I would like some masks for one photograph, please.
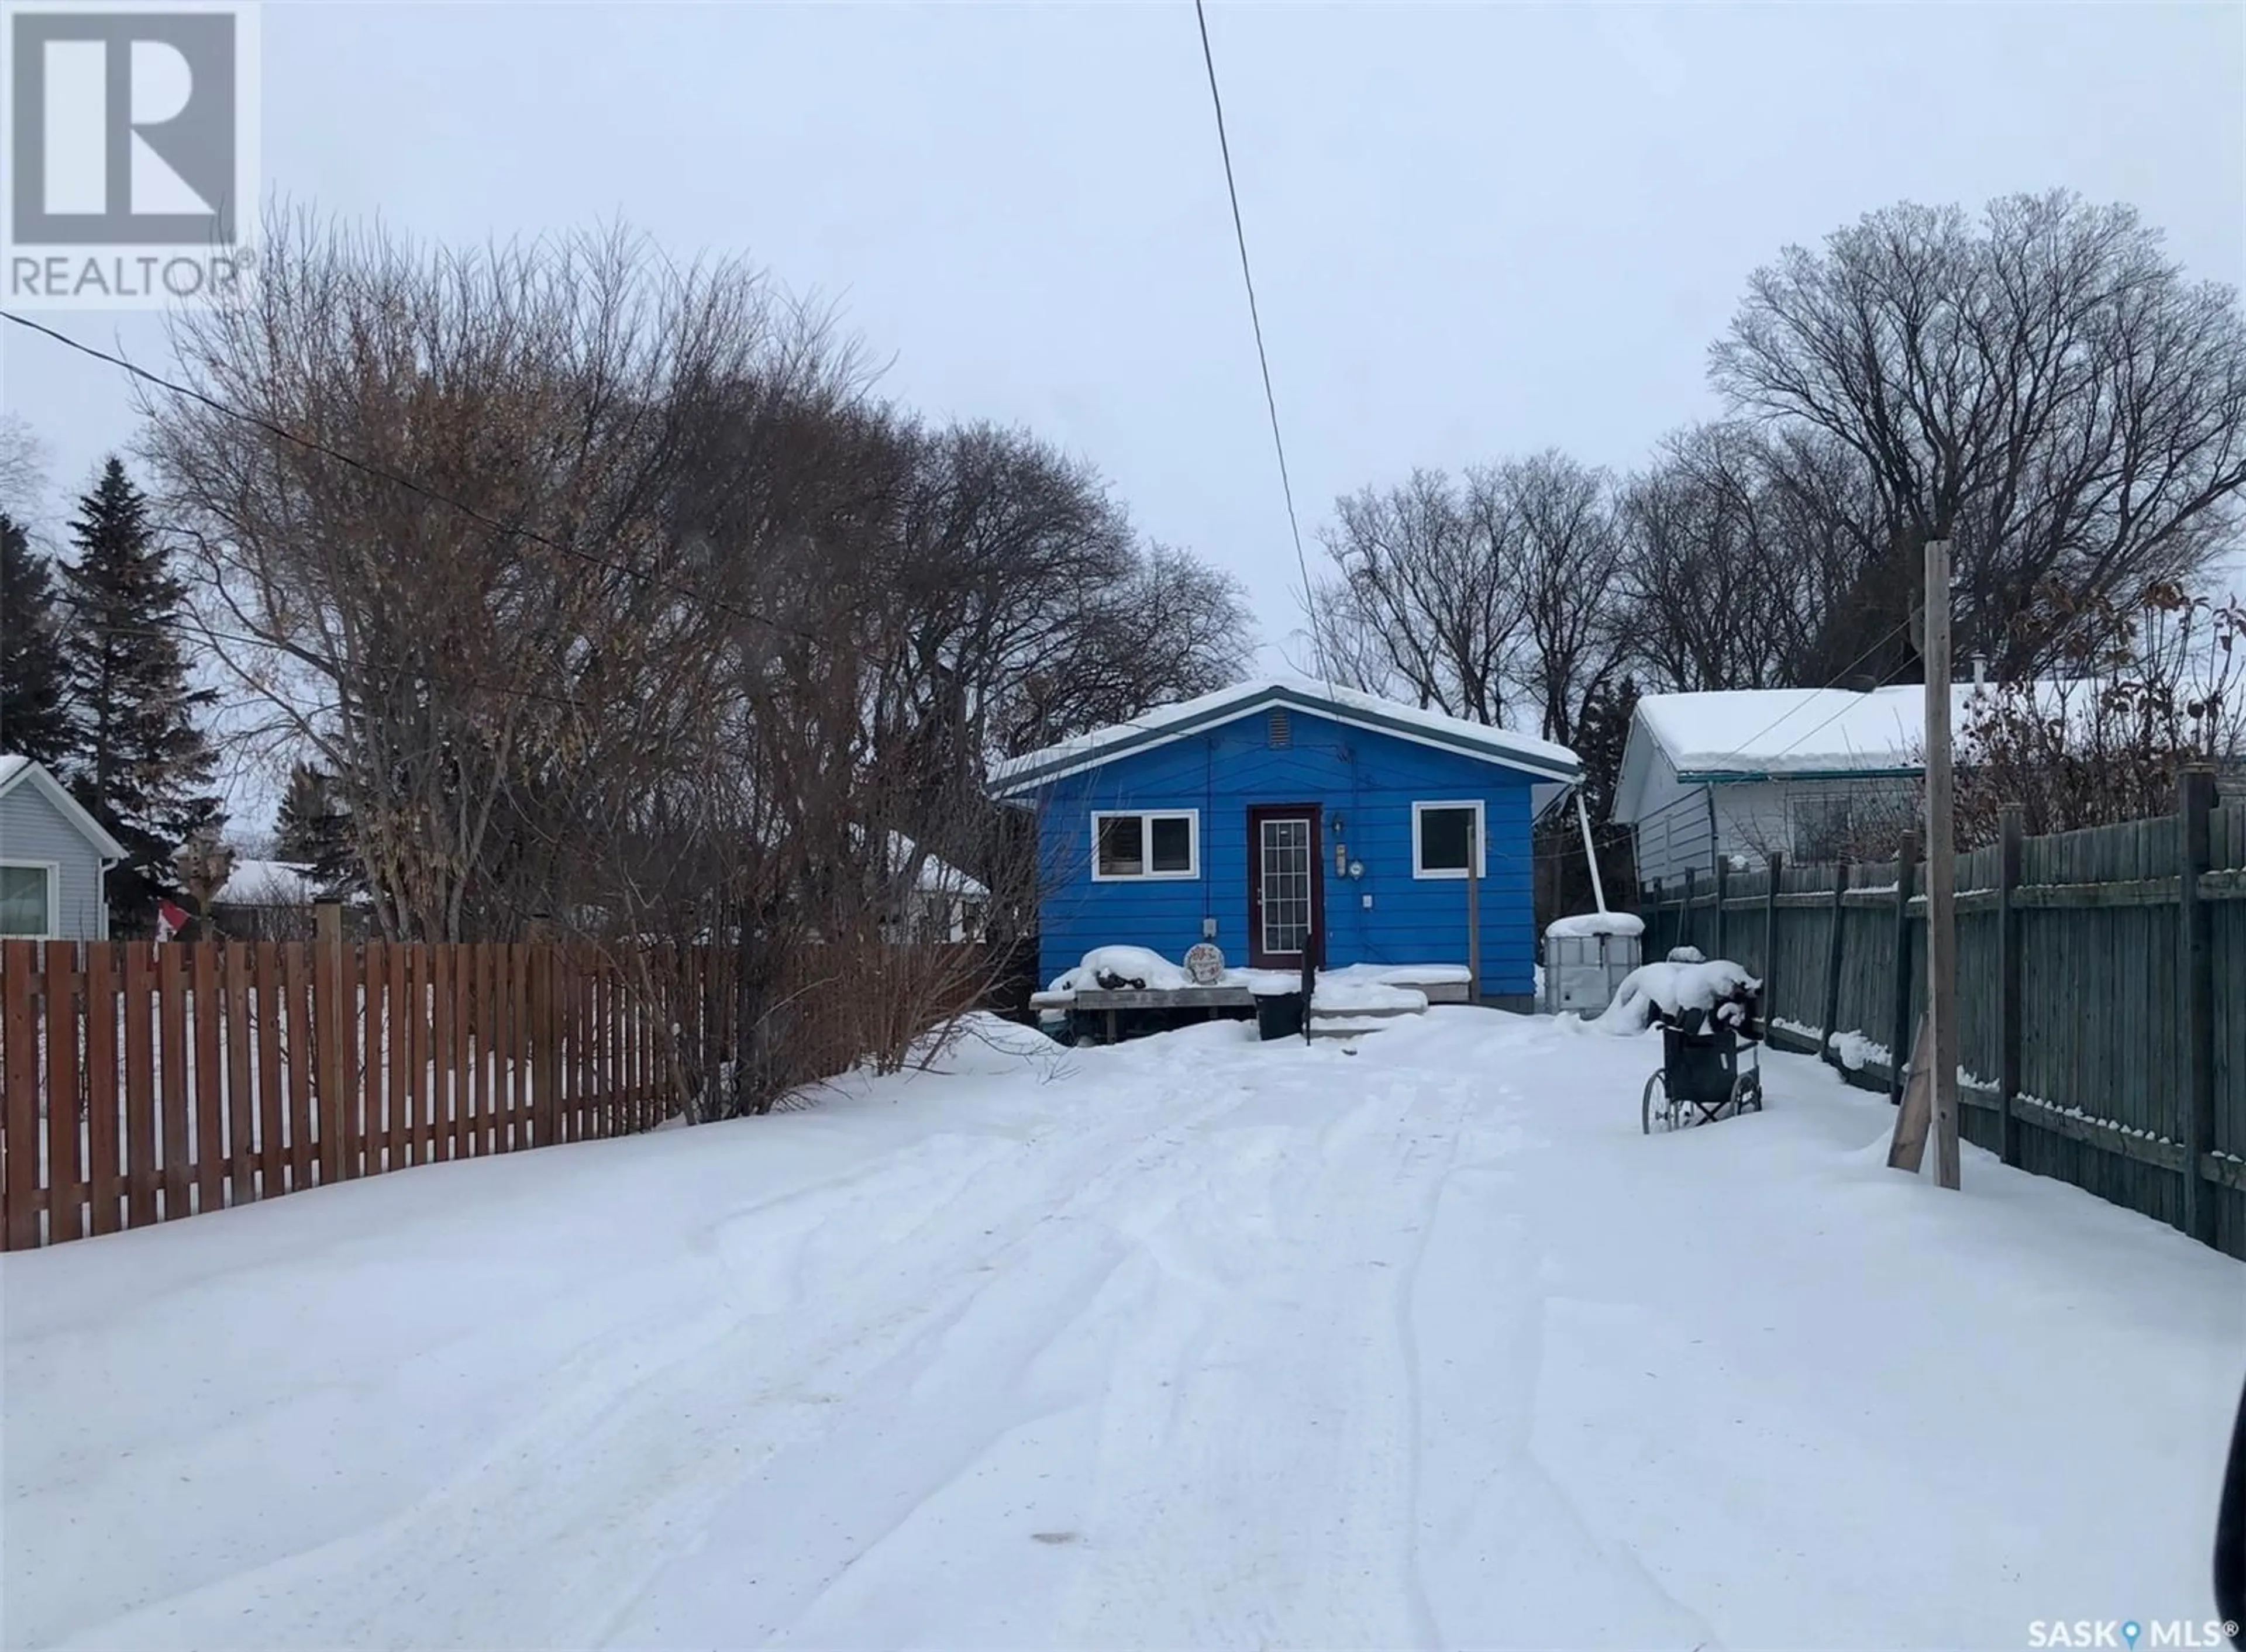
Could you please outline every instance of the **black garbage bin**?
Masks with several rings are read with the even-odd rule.
[[[1301,1037],[1303,1026],[1304,995],[1299,991],[1275,994],[1259,994],[1256,999],[1259,1036],[1263,1041]]]

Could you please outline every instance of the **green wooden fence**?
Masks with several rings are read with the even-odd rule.
[[[2203,782],[2176,815],[2002,843],[1957,857],[1962,1135],[2012,1163],[2173,1224],[2230,1254],[2246,1258],[2246,802],[2217,808]],[[1852,1082],[1899,1097],[1905,1058],[1925,999],[1923,872],[1908,857],[1882,863],[1771,867],[1644,887],[1640,893],[1650,960],[1684,944],[1736,961],[1762,979],[1773,1044],[1819,1054]]]

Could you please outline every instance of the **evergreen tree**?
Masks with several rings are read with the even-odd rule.
[[[48,559],[33,553],[22,525],[0,513],[0,751],[24,755],[59,772],[65,770],[72,748],[72,731],[67,710],[69,683],[58,605]]]
[[[190,689],[180,636],[186,588],[170,571],[167,554],[148,523],[146,500],[112,457],[71,525],[78,560],[64,570],[71,606],[70,664],[71,711],[78,728],[70,781],[79,799],[127,848],[127,859],[110,874],[110,905],[129,928],[148,921],[158,896],[178,892],[173,853],[194,833],[219,824],[220,803],[206,791],[214,766],[214,753],[194,718],[215,694]]]
[[[332,775],[301,761],[294,765],[279,809],[276,826],[276,853],[281,860],[306,867],[322,898],[337,898],[358,887],[357,863],[349,816],[336,799]]]

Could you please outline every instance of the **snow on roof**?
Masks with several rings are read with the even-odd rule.
[[[1575,939],[1606,936],[1623,937],[1641,937],[1645,926],[1643,918],[1637,914],[1603,912],[1568,915],[1555,920],[1547,927],[1545,933],[1548,939]]]
[[[1039,785],[1259,710],[1282,706],[1568,781],[1581,778],[1582,763],[1570,749],[1533,737],[1401,704],[1356,690],[1302,678],[1280,676],[1235,684],[1210,694],[1149,710],[1137,718],[995,764],[989,772],[991,786],[1000,796],[1018,794]]]
[[[249,906],[290,906],[312,904],[317,897],[317,887],[309,869],[296,863],[268,860],[236,859],[227,880],[215,897],[215,903]]]
[[[1924,735],[1923,685],[1911,684],[1863,691],[1834,689],[1740,690],[1647,695],[1638,700],[1637,715],[1681,776],[1916,771]],[[1977,689],[1970,683],[1953,688],[1954,719],[1962,724]]]
[[[1634,719],[1652,738],[1684,779],[1740,779],[1809,775],[1917,774],[1923,765],[1924,685],[1907,683],[1864,691],[1826,688],[1651,694],[1640,697]],[[2027,686],[2042,715],[2084,724],[2096,716],[2105,691],[2117,681],[2088,677],[2040,679]],[[1998,685],[1965,682],[1952,686],[1952,727],[1964,738],[1977,715],[1976,697],[1995,695]]]
[[[0,789],[4,789],[16,777],[18,772],[27,767],[32,760],[26,757],[16,754],[0,754]]]
[[[923,858],[914,886],[921,892],[949,894],[970,899],[986,898],[989,892],[983,884],[969,874],[931,853]],[[888,834],[888,861],[891,872],[902,871],[917,847],[907,836],[893,832]]]

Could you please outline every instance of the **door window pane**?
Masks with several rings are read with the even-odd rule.
[[[1262,946],[1267,955],[1302,953],[1311,922],[1311,881],[1310,821],[1303,819],[1263,820],[1260,830],[1260,877]]]

